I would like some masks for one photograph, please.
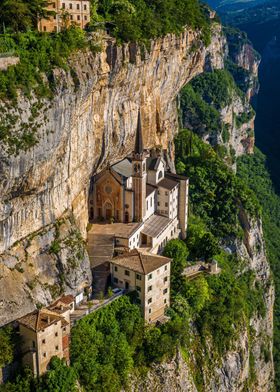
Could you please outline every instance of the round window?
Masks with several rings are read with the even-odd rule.
[[[111,186],[107,185],[105,188],[105,192],[108,194],[111,194],[112,193],[112,189]]]

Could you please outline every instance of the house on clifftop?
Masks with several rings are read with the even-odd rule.
[[[53,0],[48,5],[47,9],[50,13],[49,18],[45,19],[41,19],[38,23],[38,30],[41,32],[60,32],[64,28],[73,25],[79,26],[83,30],[90,21],[90,0]]]

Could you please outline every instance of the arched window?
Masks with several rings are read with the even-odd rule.
[[[158,175],[158,181],[163,177],[163,173],[161,170]]]

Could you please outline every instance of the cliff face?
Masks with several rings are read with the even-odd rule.
[[[103,41],[103,50],[95,55],[90,52],[74,55],[70,62],[71,71],[55,70],[52,77],[57,90],[52,102],[20,97],[18,107],[14,108],[2,102],[0,112],[1,119],[12,124],[15,134],[21,135],[22,129],[28,127],[36,128],[37,144],[32,148],[15,156],[11,155],[5,145],[0,146],[0,325],[7,323],[41,305],[49,303],[63,292],[75,294],[91,282],[89,263],[82,239],[86,237],[86,228],[88,221],[88,193],[91,175],[99,171],[109,162],[115,162],[127,155],[133,149],[138,109],[141,108],[145,144],[147,148],[159,145],[166,149],[172,165],[173,147],[172,140],[178,128],[176,97],[183,86],[195,76],[207,69],[223,68],[226,43],[219,26],[214,24],[211,45],[206,49],[193,32],[187,31],[179,37],[172,35],[152,42],[150,52],[144,51],[138,46],[126,44],[119,48],[112,40]],[[269,278],[269,268],[264,253],[260,226],[248,226],[247,243],[235,245],[248,261],[247,266],[256,272],[256,278],[265,288],[267,313],[264,319],[258,315],[250,322],[257,336],[252,349],[255,355],[256,379],[252,391],[270,391],[270,381],[273,374],[271,358],[264,362],[262,345],[264,341],[271,357],[273,291]],[[240,334],[232,349],[215,366],[212,374],[202,368],[205,379],[206,391],[243,391],[249,378],[250,344],[246,325],[244,334]],[[194,380],[193,367],[178,354],[172,362],[154,366],[145,379],[132,382],[132,390],[137,391],[148,390],[197,391]],[[235,140],[236,151],[242,149],[239,136],[231,129],[229,136]],[[225,120],[232,124],[234,108],[227,108],[223,114]]]
[[[53,257],[48,255],[53,239],[53,224],[65,214],[73,214],[73,229],[79,229],[85,239],[88,220],[88,192],[91,175],[102,169],[107,162],[117,162],[133,149],[138,109],[141,108],[145,146],[152,147],[159,145],[168,150],[168,155],[172,156],[173,150],[172,141],[177,128],[177,112],[176,97],[181,88],[192,78],[203,71],[206,65],[216,68],[223,68],[223,53],[224,39],[219,25],[214,25],[211,44],[207,49],[192,31],[187,31],[178,37],[173,35],[151,42],[151,48],[148,52],[135,45],[126,44],[119,48],[113,40],[103,40],[103,50],[95,55],[90,52],[76,54],[71,60],[69,73],[57,68],[53,74],[56,91],[53,101],[45,101],[20,97],[17,109],[1,102],[1,120],[12,127],[14,134],[20,137],[23,128],[35,128],[38,142],[34,147],[15,156],[11,154],[7,146],[0,146],[0,252],[4,261],[1,265],[2,290],[0,294],[1,312],[0,325],[24,314],[38,303],[46,304],[58,295],[50,290],[29,290],[28,281],[37,280],[37,274],[42,283],[53,276],[53,284],[58,283],[61,291],[77,290],[89,280],[89,264],[87,258],[78,268],[74,268],[69,282],[63,282]],[[41,265],[33,269],[23,267],[26,262],[26,242],[29,236],[37,232],[34,240],[38,245],[33,256]],[[5,265],[11,253],[25,273],[14,272],[14,263]],[[67,254],[60,254],[62,264],[68,264]],[[44,248],[41,248],[41,230],[44,234]],[[71,252],[71,243],[63,246]],[[17,285],[11,285],[16,277]]]
[[[225,67],[231,74],[235,83],[224,78],[223,82],[227,84],[227,99],[217,90],[213,80],[211,81],[203,79],[201,83],[209,83],[208,89],[214,89],[216,96],[212,103],[211,98],[207,96],[207,91],[205,91],[206,96],[205,100],[197,104],[193,104],[191,95],[183,96],[182,100],[184,107],[182,111],[182,119],[183,127],[191,129],[200,136],[203,140],[219,150],[225,157],[226,162],[235,169],[235,165],[236,157],[246,154],[253,154],[254,142],[254,126],[255,114],[250,103],[251,97],[258,91],[258,68],[260,60],[258,55],[247,41],[235,43],[234,39],[238,39],[238,35],[233,37],[226,36],[228,40],[224,47]],[[206,113],[209,109],[208,118],[201,118],[200,110],[203,106]],[[196,83],[193,83],[193,89],[195,93],[201,94],[200,87],[196,91]],[[210,115],[212,122],[210,127],[204,122],[208,120]],[[221,74],[216,73],[217,77],[222,78]],[[216,113],[218,113],[218,119],[216,119]],[[187,103],[189,99],[190,107]]]
[[[91,272],[89,266],[89,260],[79,231],[76,227],[72,217],[64,216],[54,224],[49,225],[37,232],[32,234],[16,244],[0,256],[0,325],[3,325],[30,312],[35,308],[49,303],[63,293],[70,294],[75,294],[82,291],[87,286],[91,284]]]
[[[118,48],[113,41],[104,42],[104,48],[101,53],[94,55],[90,52],[77,55],[71,60],[72,73],[56,69],[54,76],[56,83],[56,96],[51,102],[42,102],[37,112],[36,124],[38,144],[28,151],[12,156],[5,152],[5,145],[0,148],[0,195],[0,252],[4,251],[17,241],[55,221],[67,210],[72,210],[84,235],[88,219],[87,210],[87,198],[90,176],[104,165],[106,161],[116,162],[132,150],[136,126],[138,108],[141,108],[145,147],[159,145],[167,149],[172,149],[171,142],[177,129],[177,116],[176,97],[183,85],[196,75],[203,71],[206,61],[219,68],[223,67],[223,40],[220,33],[220,25],[214,28],[212,43],[209,48],[205,48],[202,43],[198,44],[195,33],[187,31],[179,37],[171,35],[151,43],[151,50],[141,54],[140,48],[134,45],[124,45]],[[2,102],[3,116],[21,114],[13,127],[15,133],[23,124],[27,124],[37,103],[21,97],[18,109],[8,109]]]

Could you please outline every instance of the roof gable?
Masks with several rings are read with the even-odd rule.
[[[138,273],[146,275],[171,262],[172,260],[166,257],[161,256],[148,253],[140,252],[137,249],[112,259],[112,263],[128,269]]]

